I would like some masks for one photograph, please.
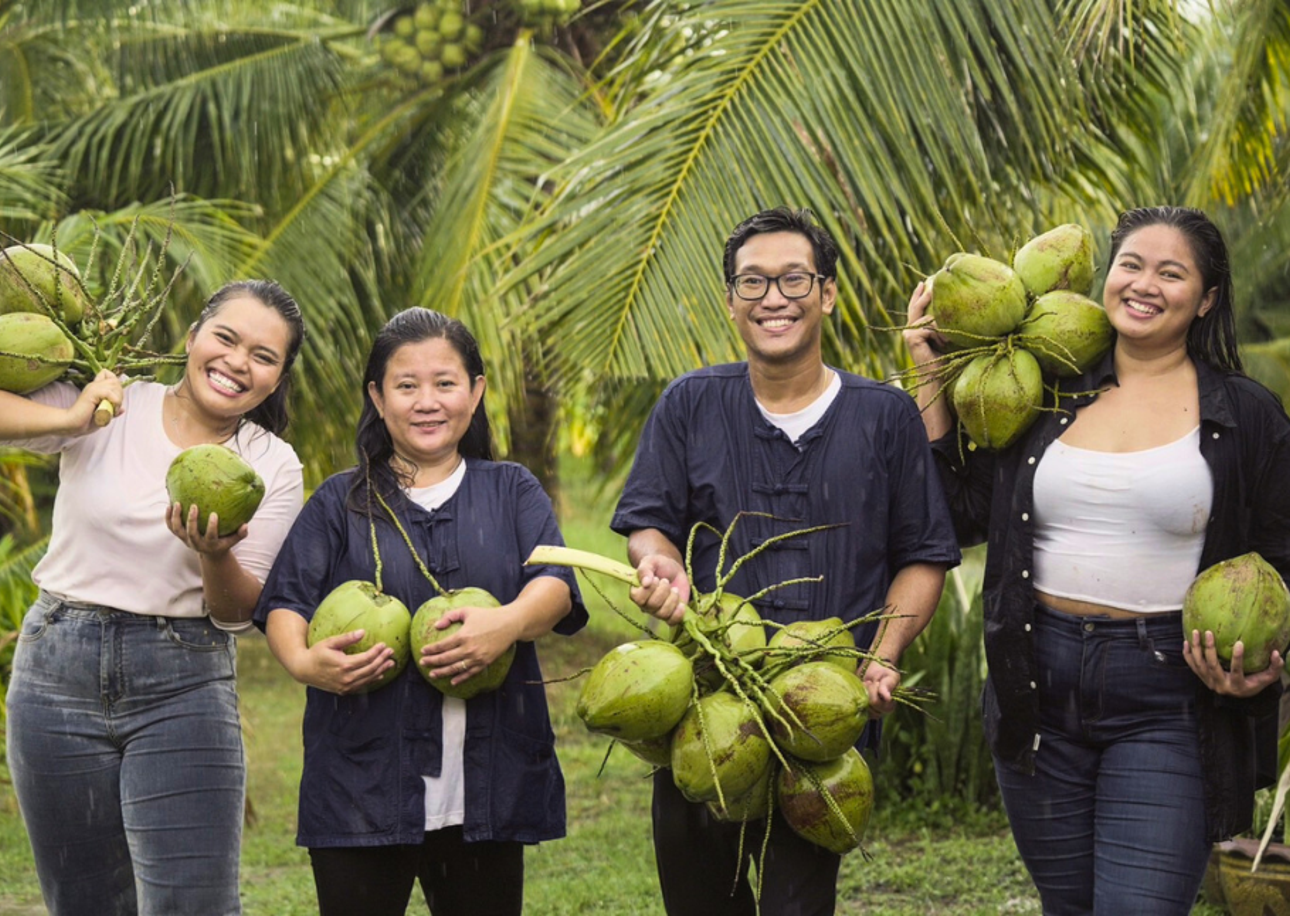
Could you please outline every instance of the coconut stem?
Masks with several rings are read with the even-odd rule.
[[[425,565],[411,541],[410,537],[391,508],[386,502],[379,492],[373,491],[369,480],[369,492],[373,492],[381,505],[389,515],[394,525],[408,547],[416,565],[425,578],[429,581],[437,593],[441,596],[448,594],[433,576]],[[375,548],[375,532],[373,527],[373,542]]]
[[[624,563],[607,558],[589,551],[554,545],[538,545],[532,552],[524,565],[549,565],[571,567],[608,576],[635,588],[641,586],[635,569]]]

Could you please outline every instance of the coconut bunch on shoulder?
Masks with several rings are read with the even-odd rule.
[[[1114,334],[1102,306],[1089,297],[1094,277],[1091,235],[1081,226],[1066,223],[1031,239],[1016,251],[1010,265],[978,254],[956,253],[930,279],[932,295],[930,310],[947,350],[933,365],[921,367],[906,377],[915,388],[934,375],[945,382],[944,391],[966,436],[977,448],[1002,449],[1013,443],[1040,414],[1046,383],[1082,374],[1110,348]]]
[[[682,622],[661,638],[651,636],[616,648],[601,659],[584,682],[576,710],[589,730],[610,737],[651,766],[670,769],[674,784],[691,801],[705,803],[718,819],[744,823],[761,819],[776,808],[800,836],[841,854],[859,846],[872,805],[872,782],[866,765],[854,747],[868,721],[868,693],[856,671],[872,657],[854,644],[853,626],[881,616],[881,612],[850,623],[837,618],[779,624],[763,620],[753,604],[775,588],[816,578],[780,583],[746,599],[725,590],[738,568],[778,542],[823,530],[813,527],[776,535],[726,566],[731,536],[741,517],[736,518],[722,535],[714,592],[694,594]],[[639,584],[632,567],[579,549],[538,547],[527,562],[569,566],[606,575],[633,586]],[[686,560],[688,573],[695,536],[705,525],[692,530]],[[901,691],[899,699],[917,706],[914,691]]]
[[[0,240],[8,244],[0,252],[0,390],[23,395],[61,378],[84,387],[103,369],[130,380],[150,378],[159,366],[183,364],[184,356],[160,353],[149,348],[149,339],[184,265],[180,265],[167,280],[161,272],[170,237],[168,231],[157,252],[150,241],[141,252],[135,243],[137,220],[128,233],[105,292],[93,296],[73,258],[53,245],[27,243],[0,231]],[[94,414],[96,424],[103,427],[112,417],[112,406],[104,400]],[[97,234],[87,262],[92,269],[97,253]]]

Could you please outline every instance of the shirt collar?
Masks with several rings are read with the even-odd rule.
[[[1234,428],[1236,423],[1227,389],[1222,383],[1222,373],[1202,361],[1193,359],[1197,374],[1200,414],[1201,422],[1212,422],[1225,427]],[[1114,365],[1114,348],[1112,347],[1094,367],[1074,381],[1074,391],[1079,392],[1072,396],[1072,406],[1081,406],[1092,401],[1098,392],[1117,382]]]

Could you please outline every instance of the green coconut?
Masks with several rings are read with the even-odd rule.
[[[192,505],[198,505],[198,524],[203,530],[211,514],[218,515],[218,532],[221,537],[230,535],[251,520],[265,493],[264,481],[247,462],[229,448],[215,444],[203,444],[184,449],[172,462],[166,475],[166,486],[171,505],[180,502],[185,520]]]
[[[931,276],[932,296],[929,313],[934,316],[938,331],[954,349],[979,346],[1012,332],[1024,317],[1027,303],[1026,287],[1008,265],[987,257],[959,252],[950,257],[942,269]]]
[[[11,356],[0,355],[0,390],[21,394],[37,390],[62,376],[74,355],[74,345],[47,315],[24,312],[15,312],[0,315],[0,351],[15,354]]]
[[[761,664],[767,642],[764,623],[755,606],[743,598],[723,591],[719,597],[713,594],[696,594],[693,601],[695,623],[705,636],[723,645],[734,654],[744,656],[747,663],[755,667]],[[672,641],[693,661],[695,677],[703,688],[714,690],[721,686],[723,677],[711,659],[682,627],[674,627],[671,634]]]
[[[1060,377],[1077,377],[1089,368],[1109,350],[1114,340],[1114,332],[1103,306],[1084,295],[1070,290],[1055,290],[1038,296],[1031,305],[1018,331],[1018,340],[1037,360],[1042,371]]]
[[[854,635],[839,617],[833,617],[822,620],[796,620],[776,630],[767,642],[768,657],[773,660],[780,660],[776,650],[791,650],[805,661],[820,661],[827,662],[854,674],[858,665]],[[828,651],[831,649],[840,649],[848,651]]]
[[[435,622],[451,611],[462,607],[491,608],[500,607],[500,602],[486,590],[471,587],[452,591],[428,600],[418,608],[412,619],[411,630],[412,652],[418,661],[417,668],[426,681],[447,696],[469,699],[482,693],[498,689],[506,679],[515,655],[515,644],[510,645],[498,658],[463,682],[454,685],[451,679],[457,675],[436,678],[430,675],[430,669],[419,663],[423,648],[444,639],[457,631],[463,624],[455,622],[442,629],[435,628]]]
[[[1217,655],[1225,668],[1231,667],[1233,645],[1240,640],[1244,645],[1243,671],[1247,673],[1260,672],[1269,667],[1272,651],[1284,652],[1290,643],[1290,592],[1278,571],[1257,553],[1251,552],[1219,563],[1202,571],[1189,587],[1184,597],[1182,619],[1184,638],[1190,640],[1193,630],[1213,632]]]
[[[807,840],[840,855],[858,847],[872,811],[874,794],[872,778],[868,767],[858,751],[852,748],[839,757],[820,763],[795,762],[789,767],[781,769],[777,778],[776,797],[779,811],[793,830]],[[829,797],[837,809],[827,803]]]
[[[1003,449],[1014,442],[1038,416],[1043,397],[1042,371],[1035,357],[1022,348],[1012,347],[1008,351],[983,354],[970,361],[956,379],[951,390],[951,402],[967,435],[979,447],[992,450]]]
[[[777,745],[783,750],[806,761],[821,762],[837,757],[857,742],[868,721],[868,692],[859,677],[825,661],[814,661],[793,667],[771,680],[766,718]]]
[[[643,639],[618,646],[605,655],[592,670],[584,682],[576,704],[576,712],[590,731],[629,741],[640,741],[665,736],[677,725],[689,705],[694,685],[691,661],[675,645],[655,639]]]
[[[82,320],[88,299],[80,284],[80,275],[73,260],[65,253],[43,244],[13,245],[0,251],[0,314],[20,312],[47,314],[49,309],[57,308],[59,316],[70,325]]]
[[[717,784],[719,780],[722,795],[731,799],[745,793],[755,784],[770,759],[770,746],[756,720],[756,711],[749,703],[730,693],[718,692],[700,698],[691,705],[672,735],[671,766],[675,785],[692,802],[706,802],[718,799]]]
[[[1090,292],[1094,277],[1092,235],[1078,224],[1064,224],[1035,237],[1019,248],[1013,258],[1013,269],[1031,295],[1037,297],[1058,289],[1069,290],[1085,296]]]
[[[355,692],[366,693],[392,682],[406,667],[411,657],[409,635],[411,616],[406,606],[396,598],[378,591],[374,583],[351,579],[339,585],[326,596],[316,609],[307,629],[307,645],[311,646],[328,638],[361,629],[365,631],[363,638],[343,650],[347,655],[358,655],[382,643],[392,650],[393,667],[385,671],[380,678]]]
[[[654,767],[663,768],[671,767],[671,733],[656,738],[633,741],[618,740],[618,744],[638,758]]]
[[[750,789],[738,796],[726,798],[724,806],[720,801],[710,801],[706,803],[709,812],[719,821],[731,823],[744,823],[764,818],[770,812],[774,793],[775,778],[778,770],[776,761],[771,759],[758,779]]]

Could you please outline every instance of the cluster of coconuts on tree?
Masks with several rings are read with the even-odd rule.
[[[438,594],[423,603],[413,612],[399,599],[384,592],[382,581],[382,561],[377,544],[374,514],[369,514],[369,529],[373,554],[374,577],[372,581],[350,580],[334,588],[316,608],[307,629],[307,644],[311,646],[324,639],[361,629],[367,631],[361,640],[345,648],[346,654],[359,654],[382,642],[392,650],[394,666],[358,692],[366,693],[392,683],[413,659],[420,659],[423,647],[447,638],[462,627],[459,621],[439,630],[435,624],[446,614],[460,607],[497,608],[501,603],[486,590],[472,587],[450,590],[443,589],[419,557],[406,531],[384,499],[376,493],[377,500],[404,540],[418,568]],[[513,644],[501,656],[460,684],[453,685],[450,677],[432,677],[427,667],[417,664],[416,669],[429,684],[445,695],[465,700],[500,687],[507,677],[515,656]]]
[[[1045,380],[1077,377],[1102,357],[1113,343],[1113,330],[1101,305],[1089,297],[1094,277],[1091,235],[1080,225],[1065,224],[1033,238],[1015,252],[1011,265],[978,254],[954,253],[930,279],[932,296],[929,310],[948,350],[931,365],[918,368],[911,377],[916,386],[934,374],[945,380],[945,392],[964,432],[976,447],[995,450],[1011,445],[1037,417],[1044,398]]]
[[[469,20],[459,0],[425,0],[413,8],[400,11],[385,20],[379,36],[380,57],[401,74],[428,85],[439,82],[446,74],[466,67],[483,46],[485,33],[479,25]]]
[[[651,636],[615,647],[589,671],[575,707],[587,730],[606,736],[652,766],[670,770],[675,785],[691,802],[704,803],[719,820],[743,823],[765,819],[776,810],[800,837],[842,855],[859,846],[873,805],[873,783],[867,764],[855,746],[868,720],[868,693],[856,670],[872,656],[855,645],[852,626],[881,618],[880,612],[850,623],[837,618],[779,624],[761,619],[753,604],[772,588],[745,599],[724,590],[739,567],[776,542],[822,530],[813,527],[772,537],[718,573],[715,592],[693,595],[684,620],[663,639]],[[568,566],[605,575],[634,586],[639,584],[632,567],[586,551],[542,545],[527,560],[531,564]],[[723,535],[720,567],[724,566],[737,517]],[[901,691],[898,699],[913,704],[913,692]],[[818,578],[780,583],[777,588]]]

